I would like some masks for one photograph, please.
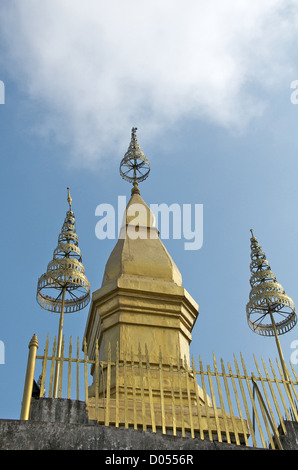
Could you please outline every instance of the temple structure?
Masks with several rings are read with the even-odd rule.
[[[236,449],[243,448],[297,449],[298,424],[297,395],[298,380],[294,370],[292,376],[284,360],[278,335],[286,333],[298,323],[294,303],[277,281],[263,250],[252,232],[251,241],[251,289],[246,309],[248,324],[255,333],[275,337],[280,361],[277,365],[279,377],[270,361],[272,378],[262,358],[263,373],[255,357],[256,374],[248,370],[241,354],[241,368],[234,354],[234,366],[221,360],[219,364],[213,354],[213,369],[208,365],[205,370],[200,356],[197,367],[189,354],[193,328],[199,314],[199,306],[183,286],[181,273],[160,238],[154,215],[141,196],[139,184],[149,176],[150,164],[138,144],[135,127],[133,127],[129,147],[120,164],[120,175],[132,185],[131,196],[124,213],[118,239],[107,260],[101,285],[92,294],[82,261],[75,225],[75,220],[69,189],[67,201],[69,205],[56,248],[46,271],[38,280],[37,301],[42,308],[60,316],[58,334],[51,348],[48,336],[43,354],[38,354],[39,345],[37,335],[33,336],[30,342],[20,420],[0,420],[0,449],[52,449],[143,450]],[[73,351],[72,337],[67,348],[63,331],[63,314],[81,310],[91,301],[83,338],[77,340],[77,351]]]
[[[133,184],[130,199],[126,208],[118,240],[106,264],[101,287],[93,293],[85,334],[89,359],[94,360],[97,347],[100,361],[108,363],[108,356],[113,363],[144,363],[150,361],[150,381],[146,374],[141,374],[140,369],[111,367],[111,381],[107,381],[107,371],[104,367],[96,385],[96,368],[91,370],[94,380],[89,390],[88,410],[90,419],[95,417],[95,401],[99,398],[104,400],[107,395],[107,388],[116,412],[117,408],[128,413],[128,422],[144,423],[144,414],[148,413],[147,422],[151,424],[150,406],[161,406],[161,392],[165,403],[158,419],[161,428],[162,412],[168,430],[172,425],[174,411],[177,428],[181,428],[187,414],[190,401],[193,408],[191,414],[199,429],[198,416],[198,403],[201,408],[202,415],[206,418],[207,412],[214,418],[214,412],[205,409],[212,406],[210,396],[203,396],[203,392],[192,376],[190,381],[181,385],[178,370],[191,367],[189,348],[192,338],[191,333],[199,313],[199,306],[183,286],[181,273],[159,237],[154,215],[141,196],[138,183],[143,177],[143,163],[147,163],[145,176],[149,171],[147,167],[149,163],[141,150],[136,137],[136,129],[132,129],[131,141],[120,167],[120,173]],[[164,381],[172,384],[165,390],[161,390],[159,368],[163,369]],[[117,398],[120,405],[116,404],[116,383],[118,394]],[[130,169],[133,176],[128,176]],[[184,407],[187,411],[184,415]]]

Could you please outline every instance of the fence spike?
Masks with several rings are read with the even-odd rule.
[[[184,355],[184,359],[185,375],[186,386],[187,394],[188,406],[189,412],[189,416],[191,432],[191,437],[194,438],[195,436],[194,432],[193,419],[192,407],[190,391],[189,375],[188,370],[188,366],[186,358],[186,355]]]
[[[138,425],[137,422],[137,407],[136,409],[137,402],[136,391],[135,378],[135,374],[134,359],[133,350],[131,346],[131,366],[132,378],[132,382],[133,402],[133,419],[134,429],[136,430]]]
[[[150,364],[149,355],[148,351],[147,344],[145,344],[145,350],[146,362],[147,372],[148,384],[149,400],[150,412],[151,418],[152,432],[156,433],[155,415],[154,408],[153,398],[151,380]]]
[[[173,360],[174,359],[170,358],[170,365],[171,385],[171,393],[172,413],[172,420],[173,430],[173,434],[175,437],[177,432],[176,427],[176,410],[175,401],[174,382],[174,377]]]
[[[70,399],[71,397],[71,375],[72,357],[72,337],[70,336],[69,344],[69,348],[68,367],[68,383],[67,394],[67,398]]]

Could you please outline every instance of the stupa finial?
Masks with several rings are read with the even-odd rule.
[[[144,181],[148,177],[150,170],[150,165],[148,159],[146,158],[139,145],[136,135],[137,128],[133,126],[131,133],[131,141],[127,151],[124,156],[120,164],[120,174],[122,178],[129,182],[133,183],[132,194],[137,193],[141,193],[138,187],[138,183]]]

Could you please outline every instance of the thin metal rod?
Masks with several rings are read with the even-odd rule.
[[[271,320],[273,327],[275,338],[276,343],[279,355],[282,368],[284,376],[286,392],[287,392],[291,405],[294,404],[289,380],[289,376],[288,372],[283,355],[281,345],[279,340],[276,326],[272,311],[270,309],[269,313],[270,313]]]
[[[60,316],[58,335],[57,357],[56,360],[57,360],[56,365],[54,382],[54,386],[53,397],[56,398],[57,396],[58,387],[59,375],[60,361],[62,344],[63,326],[64,319],[64,315],[65,297],[66,287],[63,287],[62,294],[62,304]]]
[[[284,359],[282,351],[280,342],[279,340],[275,322],[272,311],[270,309],[269,311],[273,328],[274,332],[275,339],[277,347],[278,352],[280,359],[284,375],[285,380],[288,380],[288,375],[287,370]]]

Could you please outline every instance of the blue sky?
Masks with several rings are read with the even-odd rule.
[[[35,299],[37,281],[52,257],[67,209],[66,187],[70,186],[83,261],[92,291],[100,287],[106,261],[117,240],[98,240],[95,235],[95,208],[102,203],[117,205],[118,195],[129,197],[131,187],[119,176],[119,164],[129,144],[131,128],[136,126],[139,143],[151,165],[150,177],[140,185],[142,198],[149,204],[204,204],[204,240],[202,248],[196,251],[184,251],[184,240],[163,240],[182,274],[183,285],[199,304],[200,312],[194,328],[191,352],[197,362],[200,354],[205,365],[211,363],[213,350],[217,358],[231,361],[242,352],[250,369],[253,355],[266,358],[277,356],[274,340],[253,334],[247,325],[245,309],[249,294],[250,228],[254,231],[268,258],[272,269],[290,297],[298,304],[298,145],[297,140],[298,106],[291,102],[291,82],[298,79],[297,43],[298,8],[292,1],[234,2],[230,1],[190,2],[188,10],[178,1],[150,2],[150,6],[134,2],[90,2],[45,0],[42,7],[35,0],[2,1],[0,9],[0,78],[5,85],[5,104],[0,105],[1,139],[1,265],[2,287],[0,325],[0,340],[5,344],[5,364],[0,364],[0,418],[19,418],[29,342],[36,332],[42,353],[47,332],[53,338],[58,328],[58,317],[40,308]],[[87,309],[65,317],[64,334],[82,338],[88,313]],[[290,333],[280,337],[285,359],[290,361],[292,342],[298,339],[296,326]]]

